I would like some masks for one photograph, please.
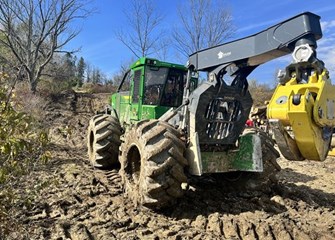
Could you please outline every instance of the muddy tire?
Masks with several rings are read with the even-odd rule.
[[[275,144],[272,138],[267,134],[262,132],[263,133],[259,133],[261,137],[262,145],[262,155],[265,160],[265,164],[267,164],[271,166],[266,166],[266,170],[269,172],[264,172],[271,175],[276,174],[281,170],[281,168],[279,164],[278,165],[277,160],[280,156],[279,152],[276,150],[274,146]]]
[[[94,167],[103,168],[107,168],[112,166],[118,163],[119,147],[121,143],[120,138],[122,131],[120,124],[117,118],[110,115],[100,114],[95,116],[90,120],[88,129],[87,138],[88,155],[91,162]]]
[[[120,172],[126,196],[132,200],[136,205],[141,205],[153,209],[159,209],[171,205],[178,198],[182,196],[184,192],[181,187],[182,183],[188,181],[184,172],[184,168],[187,164],[187,160],[184,157],[185,145],[181,138],[180,132],[175,129],[170,125],[164,122],[156,120],[145,120],[138,123],[124,135],[124,143],[120,146],[121,154],[120,159],[121,167]]]

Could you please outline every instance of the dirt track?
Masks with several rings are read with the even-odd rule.
[[[270,189],[253,192],[236,191],[223,182],[217,182],[210,178],[194,178],[184,196],[175,206],[160,212],[155,212],[142,208],[136,208],[123,196],[120,178],[117,170],[102,171],[93,169],[87,161],[85,146],[85,129],[93,110],[102,105],[96,99],[86,96],[69,94],[54,100],[47,110],[46,120],[52,127],[53,145],[51,150],[54,157],[50,162],[25,179],[23,186],[29,188],[42,181],[47,185],[33,204],[32,210],[19,210],[16,216],[27,230],[25,236],[13,233],[9,238],[26,239],[335,239],[335,159],[328,158],[324,163],[309,162],[291,162],[282,159],[278,160],[283,170],[278,174],[279,183]]]

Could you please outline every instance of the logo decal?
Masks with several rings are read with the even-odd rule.
[[[221,51],[216,55],[218,55],[218,59],[222,59],[223,58],[231,55],[231,52],[227,52],[225,53]]]

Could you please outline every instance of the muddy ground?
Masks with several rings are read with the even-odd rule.
[[[192,179],[190,186],[182,199],[178,200],[177,205],[159,212],[155,212],[136,206],[123,197],[120,177],[117,169],[104,171],[93,169],[87,159],[86,152],[86,129],[88,121],[95,110],[103,107],[106,97],[72,93],[63,95],[51,100],[46,110],[45,121],[50,125],[53,144],[50,148],[53,157],[47,165],[39,167],[36,171],[22,179],[21,188],[33,189],[37,186],[43,186],[29,209],[18,209],[13,214],[20,224],[20,230],[12,232],[7,239],[89,239],[220,239],[335,239],[335,159],[329,158],[324,162],[291,162],[284,159],[277,160],[283,169],[278,175],[278,184],[258,191],[237,191],[225,184],[209,178]]]

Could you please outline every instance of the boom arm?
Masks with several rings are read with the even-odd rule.
[[[319,16],[309,12],[305,12],[273,26],[263,31],[245,38],[234,41],[210,48],[199,51],[193,54],[189,58],[189,65],[194,67],[195,70],[206,71],[210,71],[218,66],[230,63],[237,63],[242,62],[247,66],[256,66],[287,54],[292,53],[296,45],[307,43],[316,47],[316,41],[322,37],[322,33],[319,20]]]
[[[268,109],[268,116],[271,120],[279,147],[285,157],[297,160],[305,159],[324,160],[328,152],[332,129],[335,125],[335,88],[331,83],[327,71],[324,67],[323,62],[317,59],[315,50],[317,46],[316,42],[322,35],[319,16],[309,12],[305,12],[280,23],[254,35],[224,44],[196,52],[189,57],[189,71],[208,71],[208,80],[189,95],[189,85],[185,88],[184,103],[190,102],[188,109],[189,116],[184,118],[181,126],[185,129],[189,125],[190,137],[196,145],[200,145],[201,151],[215,151],[219,145],[223,149],[227,146],[234,144],[242,132],[252,105],[252,100],[248,88],[247,77],[258,65],[293,52],[294,63],[289,66],[281,77],[281,83],[277,88]],[[229,66],[236,65],[231,76],[235,77],[230,85],[226,84],[223,77],[227,72]],[[296,139],[289,137],[283,126],[291,126]],[[190,123],[186,124],[187,118]]]

